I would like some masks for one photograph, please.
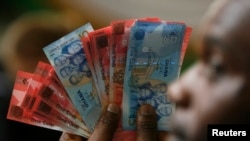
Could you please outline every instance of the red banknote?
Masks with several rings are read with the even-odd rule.
[[[47,118],[44,118],[38,114],[34,113],[33,115],[32,113],[28,111],[28,102],[30,97],[26,97],[26,94],[29,82],[32,78],[33,74],[20,71],[18,71],[16,75],[16,79],[15,81],[13,90],[7,116],[7,119],[13,120],[24,123],[32,125],[46,128],[60,131],[64,131],[65,130],[57,126]]]
[[[110,26],[108,27],[102,28],[89,33],[90,45],[91,58],[93,62],[94,66],[95,73],[97,80],[99,91],[99,97],[101,101],[103,106],[107,106],[107,105],[109,102],[109,79],[110,59],[109,52],[110,40],[111,32],[111,28]]]
[[[41,62],[39,62],[37,66],[34,74],[38,74],[39,76],[43,77],[43,80],[42,85],[39,89],[39,91],[38,95],[44,100],[48,103],[59,112],[59,113],[64,115],[82,128],[87,131],[88,130],[78,111],[76,110],[66,92],[63,86],[57,77],[55,72],[52,66],[48,64]]]

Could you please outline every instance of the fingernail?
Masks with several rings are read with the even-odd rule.
[[[149,115],[153,115],[155,111],[154,112],[154,108],[150,105],[143,105],[141,106],[139,111],[141,115],[148,116]]]
[[[115,114],[119,114],[120,109],[118,105],[114,104],[109,104],[107,110],[108,111]]]

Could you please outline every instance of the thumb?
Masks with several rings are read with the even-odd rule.
[[[119,120],[120,116],[120,109],[117,105],[113,104],[109,104],[106,112],[103,114],[102,115],[98,121],[95,127],[95,129],[93,133],[89,139],[88,141],[111,141],[118,125]]]
[[[60,137],[59,141],[83,141],[84,140],[81,136],[69,133],[65,132],[64,131]]]
[[[137,141],[156,141],[157,137],[157,127],[156,114],[154,109],[151,105],[147,104],[143,105],[139,108],[137,116]]]

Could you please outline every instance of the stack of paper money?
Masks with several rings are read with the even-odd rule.
[[[96,123],[102,111],[110,103],[114,103],[120,106],[122,110],[122,118],[115,137],[118,141],[119,136],[132,133],[135,128],[136,113],[140,105],[147,103],[152,105],[156,109],[158,124],[158,130],[170,130],[168,124],[169,120],[175,109],[175,105],[168,98],[168,84],[178,78],[185,53],[192,29],[182,22],[170,22],[164,21],[158,18],[144,18],[140,19],[120,20],[110,22],[110,26],[95,30],[92,27],[90,23],[84,25],[43,48],[43,50],[51,64],[39,62],[34,73],[29,73],[18,70],[14,87],[7,117],[9,119],[29,124],[56,130],[70,132],[88,138],[93,131]]]

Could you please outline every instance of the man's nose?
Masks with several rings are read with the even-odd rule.
[[[178,81],[170,85],[169,90],[167,94],[167,96],[173,103],[177,103],[176,104],[177,109],[178,107],[187,108],[190,106],[190,93],[182,86],[180,81]]]

